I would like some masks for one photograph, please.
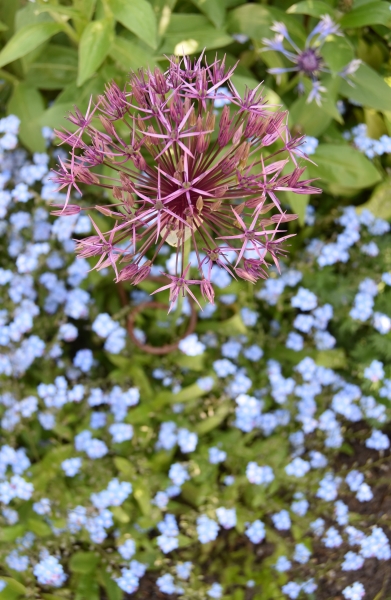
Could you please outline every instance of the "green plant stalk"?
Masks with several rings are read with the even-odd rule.
[[[56,22],[61,24],[63,28],[64,32],[77,47],[79,44],[79,38],[73,27],[66,22],[64,20],[62,16],[58,14],[54,11],[48,11],[48,12]]]
[[[176,324],[182,313],[184,296],[180,291],[177,302],[177,306],[173,314],[174,323]],[[181,267],[182,271],[188,263],[189,259],[191,239],[190,237],[189,239],[185,241],[183,247],[184,251],[183,252],[183,263]]]

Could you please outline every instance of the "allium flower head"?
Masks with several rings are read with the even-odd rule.
[[[304,169],[298,165],[295,156],[303,156],[298,147],[302,139],[291,139],[287,126],[287,112],[269,110],[259,88],[247,90],[242,98],[231,81],[234,68],[227,69],[223,58],[208,65],[202,56],[193,63],[188,57],[170,57],[167,72],[144,70],[132,74],[124,91],[111,82],[93,107],[91,101],[85,116],[78,110],[67,118],[77,127],[76,133],[56,132],[60,139],[71,146],[70,158],[60,164],[53,178],[63,188],[67,188],[67,198],[62,214],[74,214],[77,206],[68,204],[72,189],[80,190],[83,185],[97,185],[111,190],[115,200],[114,204],[95,206],[96,210],[113,220],[111,229],[103,233],[91,218],[95,234],[78,241],[76,251],[79,257],[99,257],[95,268],[113,267],[117,282],[127,280],[136,285],[149,276],[152,265],[165,242],[177,249],[176,272],[167,274],[168,284],[159,289],[169,289],[171,305],[186,292],[196,299],[190,288],[199,290],[204,299],[213,303],[214,293],[211,278],[212,269],[224,269],[231,275],[254,283],[260,278],[266,278],[270,260],[278,266],[278,257],[284,254],[283,243],[290,235],[277,235],[286,232],[282,225],[297,216],[284,213],[277,195],[281,190],[302,194],[321,192],[307,180],[300,180]],[[184,257],[188,255],[189,245],[195,252],[198,264],[193,268]],[[199,270],[197,278],[190,275],[190,268]],[[286,168],[291,162],[292,168],[289,174]],[[101,165],[107,167],[102,175]]]
[[[283,23],[275,22],[271,28],[276,34],[273,39],[263,38],[264,47],[263,51],[273,50],[279,52],[284,55],[293,66],[276,68],[269,69],[269,72],[278,76],[284,73],[291,72],[295,72],[310,79],[312,83],[312,88],[307,99],[308,104],[314,100],[319,105],[321,105],[321,93],[326,92],[326,88],[321,85],[319,78],[322,72],[326,73],[330,73],[323,59],[321,51],[327,37],[331,35],[343,35],[338,25],[334,23],[329,15],[324,15],[307,37],[304,48],[300,48],[292,39],[286,27]],[[340,77],[346,78],[355,73],[361,63],[359,59],[355,59],[350,62],[338,73]],[[299,89],[303,89],[301,82]]]

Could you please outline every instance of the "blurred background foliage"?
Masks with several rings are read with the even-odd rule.
[[[45,146],[41,132],[42,126],[59,127],[64,125],[64,115],[76,105],[85,111],[91,95],[101,94],[106,82],[113,79],[121,86],[125,86],[129,70],[147,66],[165,69],[167,53],[198,55],[205,47],[209,56],[226,56],[228,65],[241,61],[232,80],[240,93],[264,81],[265,98],[272,104],[281,105],[289,110],[292,132],[321,138],[314,157],[317,166],[309,166],[309,177],[320,177],[320,185],[334,196],[353,197],[383,181],[389,185],[387,170],[391,164],[390,156],[371,162],[356,149],[342,135],[343,130],[360,123],[366,124],[368,137],[374,139],[391,134],[391,66],[390,62],[391,16],[390,2],[361,0],[307,0],[294,4],[285,0],[255,3],[238,0],[72,0],[38,0],[34,2],[3,0],[0,11],[0,28],[4,45],[0,53],[0,75],[4,80],[0,97],[8,112],[21,118],[20,140],[32,151],[43,151]],[[301,83],[305,92],[299,97],[297,90],[300,74],[284,73],[277,78],[267,70],[287,67],[284,55],[275,51],[264,52],[263,38],[272,37],[270,29],[275,21],[285,24],[298,47],[302,48],[308,35],[323,15],[329,15],[339,26],[344,35],[329,35],[322,49],[322,59],[329,72],[321,81],[324,90],[320,106],[314,101],[308,103],[308,80]],[[337,75],[353,59],[362,61],[359,67],[348,79]],[[303,218],[307,198],[292,199],[292,208]],[[381,216],[391,215],[391,206],[387,205]]]
[[[265,358],[280,360],[290,373],[298,361],[310,355],[318,365],[345,372],[367,392],[377,394],[380,386],[363,380],[364,367],[375,357],[390,365],[391,353],[390,335],[349,317],[349,311],[363,277],[378,277],[391,269],[391,255],[387,235],[377,239],[380,256],[353,248],[350,264],[341,264],[339,258],[320,269],[313,247],[321,240],[335,240],[341,229],[339,208],[353,204],[361,215],[368,207],[376,218],[391,219],[391,148],[372,151],[376,144],[391,135],[391,3],[381,0],[306,0],[295,4],[288,1],[245,2],[241,0],[35,0],[0,0],[0,80],[0,104],[3,112],[20,117],[20,141],[31,153],[47,150],[41,127],[71,127],[63,118],[76,105],[86,111],[91,95],[97,97],[111,79],[125,87],[130,70],[145,67],[165,69],[168,53],[198,55],[205,47],[208,58],[225,56],[228,66],[240,61],[232,80],[240,93],[263,82],[265,99],[289,110],[292,132],[316,138],[307,172],[309,177],[316,177],[325,193],[313,200],[318,220],[304,222],[309,197],[289,198],[293,210],[299,214],[299,225],[291,222],[289,231],[298,233],[291,244],[289,264],[303,273],[303,284],[317,294],[320,303],[331,302],[337,311],[332,331],[338,347],[326,350],[313,347],[311,339],[301,351],[284,345],[293,320],[292,289],[275,291],[269,286],[261,297],[235,281],[228,290],[238,296],[232,307],[222,303],[212,320],[198,322],[197,333],[218,336],[216,343],[200,356],[187,356],[179,351],[164,359],[148,356],[131,347],[118,356],[104,351],[91,332],[91,322],[102,310],[121,317],[121,305],[112,278],[91,273],[81,286],[93,292],[95,304],[86,326],[81,327],[82,345],[94,347],[101,365],[92,376],[112,384],[137,385],[144,401],[128,415],[137,430],[136,443],[116,447],[98,470],[91,461],[86,468],[88,479],[70,489],[57,473],[62,460],[71,455],[71,444],[77,427],[88,427],[89,413],[70,411],[46,436],[33,470],[33,481],[39,493],[49,493],[60,506],[69,496],[81,503],[113,473],[133,480],[136,493],[125,509],[143,528],[136,534],[145,546],[140,558],[162,569],[166,566],[146,532],[160,520],[160,512],[149,498],[166,483],[166,472],[175,455],[152,450],[158,429],[165,420],[174,418],[196,430],[201,439],[199,454],[191,465],[195,481],[185,483],[183,499],[170,505],[177,514],[189,519],[188,536],[179,540],[186,559],[196,555],[203,570],[211,564],[214,578],[224,572],[224,584],[231,590],[229,597],[244,600],[250,592],[234,588],[253,578],[262,589],[255,598],[281,598],[280,587],[288,578],[270,567],[292,542],[268,527],[268,538],[274,545],[274,556],[253,552],[246,539],[226,536],[212,548],[191,548],[199,506],[237,503],[241,534],[248,515],[283,508],[296,488],[282,466],[289,452],[286,430],[264,440],[251,433],[240,438],[238,429],[226,427],[227,415],[235,411],[226,399],[220,402],[221,380],[215,393],[208,398],[193,378],[214,375],[210,365],[220,357],[220,344],[230,336],[248,335],[249,342],[265,347]],[[330,72],[321,76],[323,91],[320,104],[309,102],[310,80],[295,73],[271,74],[268,70],[289,67],[283,55],[275,51],[265,52],[264,38],[274,37],[271,28],[276,21],[285,24],[295,44],[302,48],[323,15],[328,15],[340,26],[342,35],[329,35],[322,48],[322,57]],[[49,600],[63,598],[119,600],[122,594],[90,551],[73,555],[69,565],[70,590],[41,596]],[[263,457],[276,469],[276,480],[269,492],[251,490],[242,473],[242,460]],[[50,537],[47,523],[22,507],[20,524],[3,528],[0,540],[9,552],[10,542],[29,529],[40,539]],[[221,444],[232,451],[230,469],[238,475],[238,485],[221,489],[216,469],[207,462],[207,447]],[[49,383],[60,371],[43,361],[26,377],[31,394],[42,379]],[[161,367],[170,371],[184,387],[175,395],[152,379],[151,371]],[[17,572],[0,598],[12,599],[26,594],[33,584]],[[55,328],[64,316],[59,310],[51,319],[43,312],[39,322],[42,338],[53,340]],[[240,366],[245,366],[254,386],[269,385],[265,370],[240,356]],[[331,508],[320,503],[300,526],[292,528],[295,543],[304,540],[310,520],[326,513]],[[343,449],[345,463],[359,448],[357,439],[367,436],[367,429],[356,436],[349,423]],[[42,429],[37,422],[22,431],[25,446],[39,444]],[[383,282],[379,284],[378,310],[388,310],[390,291]],[[127,534],[129,515],[114,509],[117,527]],[[256,325],[243,323],[242,307],[257,309]],[[359,68],[346,79],[339,74],[351,60],[361,60]],[[184,415],[172,417],[171,403],[185,403]],[[194,574],[194,598],[206,598]],[[318,402],[324,410],[331,404],[328,391]],[[337,566],[324,560],[319,569],[331,572]],[[355,524],[362,516],[357,502],[351,519]],[[307,485],[313,497],[318,483],[315,476]],[[377,523],[376,515],[367,510],[368,526]],[[314,436],[313,449],[322,451],[324,443]],[[312,239],[312,255],[301,252],[308,241]],[[80,546],[86,551],[91,543],[85,534]],[[348,234],[350,215],[346,212],[344,225]],[[367,247],[372,240],[365,232],[362,237]],[[137,324],[147,329],[155,326],[145,321]],[[239,578],[239,559],[246,566]],[[15,268],[13,256],[4,267]],[[280,325],[281,331],[272,331],[272,323]],[[140,289],[151,292],[146,281]],[[266,410],[275,405],[268,398]],[[379,401],[389,407],[383,396]],[[65,266],[61,277],[67,278]]]

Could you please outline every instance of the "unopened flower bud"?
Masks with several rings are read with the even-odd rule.
[[[116,132],[113,124],[107,118],[102,115],[99,115],[99,118],[106,132],[110,135],[115,135]]]
[[[212,130],[212,132],[215,128],[215,123],[216,117],[212,112],[208,112],[206,116],[205,121],[206,129],[208,130]]]
[[[199,212],[201,212],[203,208],[204,204],[203,200],[201,196],[199,196],[196,203],[196,207]]]
[[[243,125],[242,123],[238,129],[237,129],[232,138],[232,144],[235,146],[239,143],[242,137],[243,133]]]
[[[222,204],[222,200],[220,199],[218,200],[212,204],[210,209],[214,212],[219,210]]]
[[[193,106],[189,115],[189,124],[192,128],[193,127],[195,126],[197,121],[197,117],[195,113]]]
[[[122,200],[122,189],[116,186],[115,185],[112,189],[112,193],[114,198],[118,200]]]
[[[129,176],[122,172],[120,172],[120,179],[122,186],[124,190],[132,192],[133,190],[133,185],[131,180],[129,177]]]
[[[137,120],[138,126],[140,130],[145,131],[146,131],[146,126],[144,121],[143,120],[140,115],[138,115]]]
[[[228,189],[228,186],[223,186],[216,188],[214,193],[216,198],[222,198],[226,193]]]

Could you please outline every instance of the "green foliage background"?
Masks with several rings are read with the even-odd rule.
[[[389,58],[391,16],[390,5],[387,1],[355,0],[307,0],[294,4],[284,0],[254,3],[240,0],[99,0],[47,1],[3,0],[0,10],[0,27],[4,45],[0,53],[0,75],[5,81],[0,98],[9,111],[22,119],[20,138],[31,151],[43,151],[42,125],[59,128],[64,125],[64,115],[76,105],[85,111],[91,95],[101,94],[106,82],[113,79],[121,86],[125,84],[129,70],[147,66],[164,68],[166,55],[187,53],[196,55],[205,47],[208,55],[227,56],[228,65],[240,61],[233,81],[240,92],[263,81],[266,98],[272,103],[289,108],[292,131],[322,138],[316,154],[317,168],[309,166],[309,175],[322,178],[319,184],[334,195],[353,196],[386,178],[386,168],[391,163],[372,165],[342,138],[340,126],[366,122],[369,137],[377,138],[383,133],[391,134],[391,67]],[[331,72],[322,82],[327,90],[322,106],[298,96],[296,91],[297,77],[282,75],[278,86],[275,77],[267,73],[267,68],[284,66],[283,58],[276,52],[261,52],[263,37],[272,37],[270,27],[275,20],[284,23],[299,45],[304,43],[306,37],[321,16],[330,15],[344,31],[344,36],[329,36],[321,54]],[[353,58],[361,59],[362,63],[349,82],[336,75]],[[337,110],[337,98],[351,100],[354,104],[344,117]],[[307,198],[292,199],[292,208],[302,216]],[[236,41],[237,34],[249,38],[244,44]]]

